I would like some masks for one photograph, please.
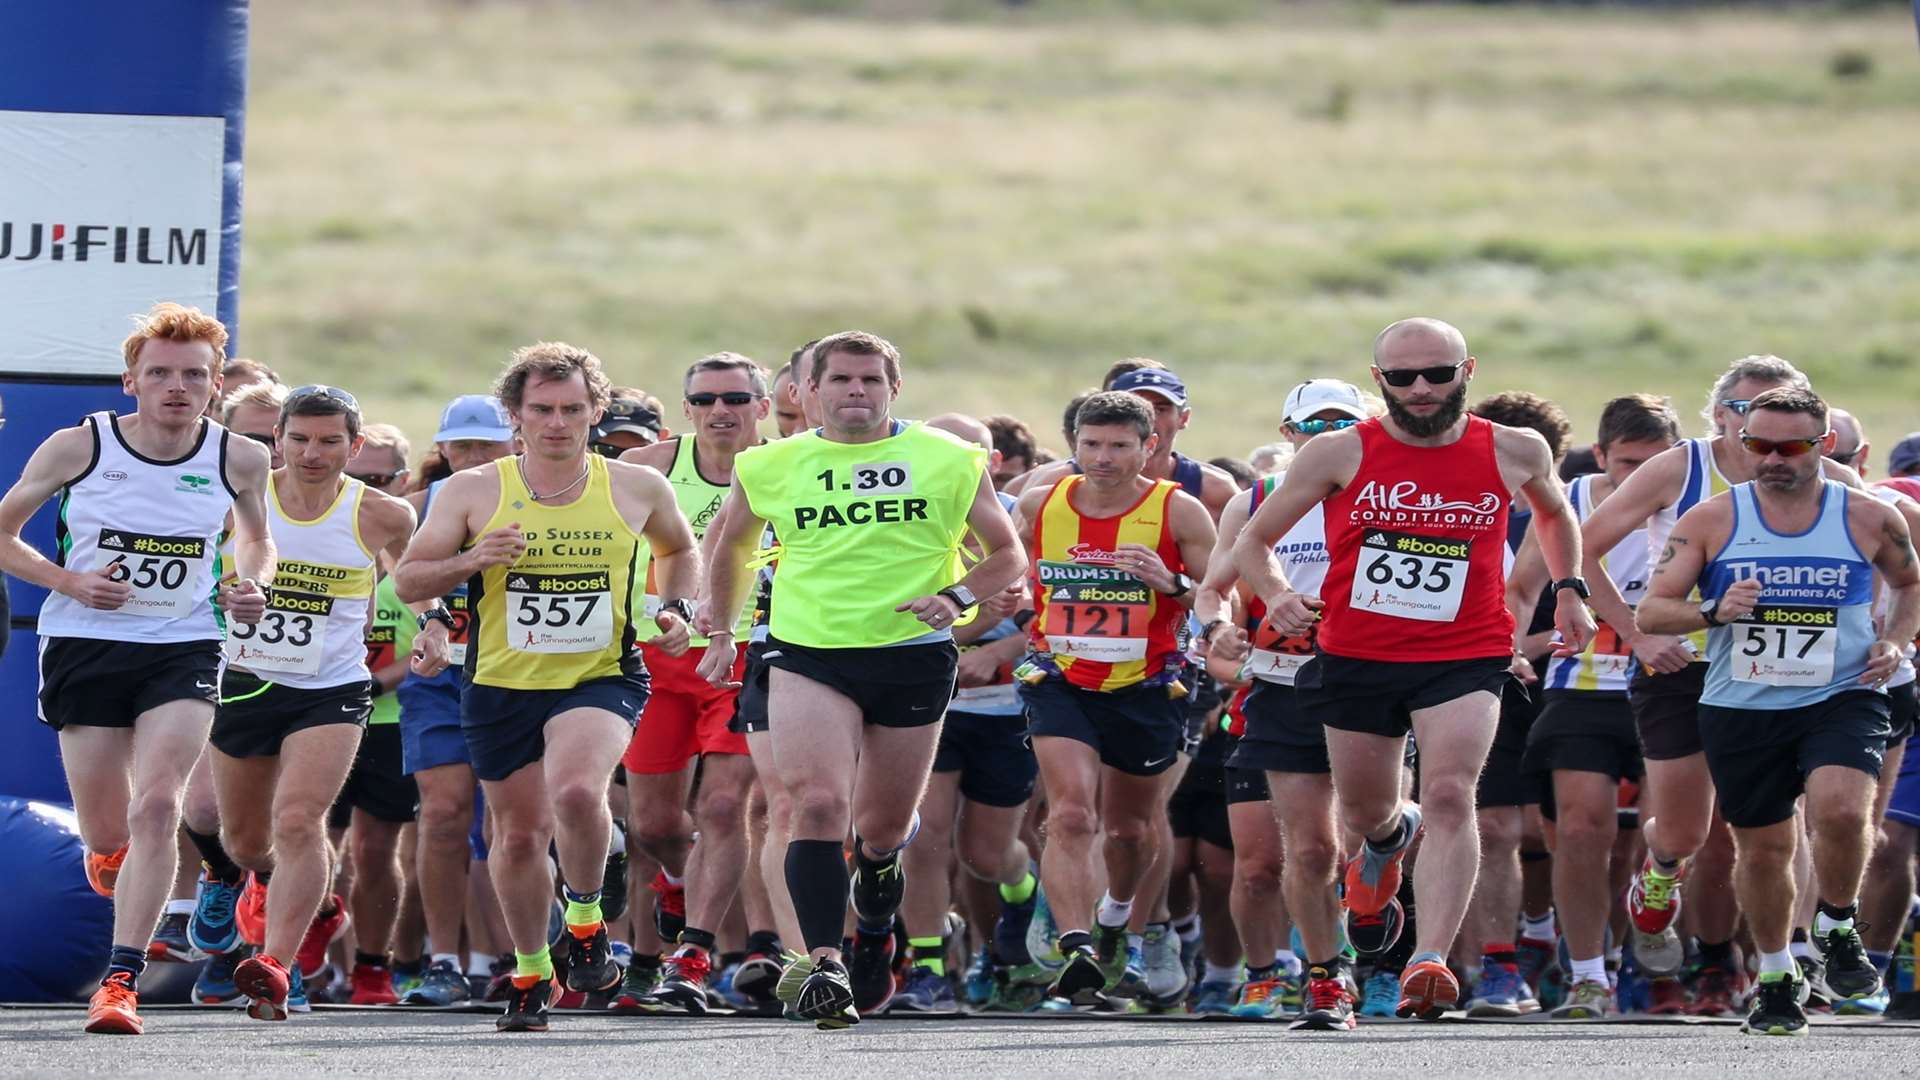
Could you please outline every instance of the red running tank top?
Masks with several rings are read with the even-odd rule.
[[[1394,438],[1376,418],[1357,425],[1363,456],[1352,482],[1323,503],[1330,567],[1321,595],[1324,605],[1318,641],[1322,652],[1340,657],[1397,662],[1426,662],[1510,656],[1515,624],[1503,601],[1509,498],[1496,456],[1492,424],[1470,415],[1462,438],[1444,447],[1413,447]]]

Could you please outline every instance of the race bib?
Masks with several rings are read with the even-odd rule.
[[[398,637],[396,628],[390,625],[370,627],[365,637],[367,657],[366,662],[370,671],[375,673],[394,663]]]
[[[1746,617],[1731,624],[1732,644],[1729,660],[1733,680],[1785,687],[1819,687],[1833,682],[1838,632],[1837,608],[1768,605],[1757,608]]]
[[[330,597],[275,588],[269,591],[267,609],[258,623],[245,624],[229,619],[223,650],[230,663],[253,673],[318,674],[322,664],[327,624],[334,601]]]
[[[1423,621],[1448,622],[1457,616],[1464,594],[1472,542],[1371,529],[1363,536],[1350,599],[1351,607],[1381,615]]]
[[[613,645],[613,608],[610,575],[604,571],[564,574],[540,574],[518,571],[506,575],[506,603],[510,624],[505,630],[509,647],[530,653],[576,653],[600,651]]]
[[[191,615],[200,596],[188,584],[197,578],[194,569],[209,557],[205,537],[164,537],[113,529],[101,529],[98,546],[111,568],[110,579],[128,585],[133,593],[119,611],[142,617],[183,618]]]
[[[1610,624],[1600,620],[1594,639],[1589,647],[1591,670],[1598,677],[1625,677],[1629,675],[1634,661],[1629,648]]]
[[[454,624],[448,631],[449,653],[449,668],[459,668],[465,665],[471,628],[471,615],[467,590],[463,587],[456,592],[445,597],[444,601]]]
[[[1052,654],[1107,663],[1147,659],[1149,623],[1152,615],[1153,593],[1139,578],[1111,567],[1044,560],[1038,564],[1039,582],[1047,597],[1040,629]]]
[[[1317,626],[1304,635],[1286,636],[1279,634],[1268,624],[1263,621],[1253,636],[1251,653],[1245,662],[1244,673],[1248,677],[1291,686],[1297,672],[1314,654],[1317,635]]]

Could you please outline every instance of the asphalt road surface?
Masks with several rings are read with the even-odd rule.
[[[219,1076],[374,1075],[391,1080],[452,1076],[671,1077],[890,1076],[939,1077],[1071,1075],[1078,1077],[1174,1076],[1200,1078],[1281,1074],[1380,1078],[1609,1076],[1888,1077],[1920,1072],[1920,1024],[1874,1020],[1818,1021],[1808,1038],[1743,1037],[1735,1023],[1626,1021],[1595,1024],[1463,1021],[1370,1023],[1351,1033],[1288,1032],[1282,1024],[1185,1018],[981,1017],[958,1019],[878,1019],[838,1033],[778,1020],[556,1014],[551,1032],[537,1035],[496,1035],[489,1014],[471,1011],[320,1008],[279,1025],[252,1021],[239,1011],[157,1007],[143,1010],[147,1034],[136,1038],[85,1035],[80,1011],[72,1008],[0,1008],[0,1076]]]

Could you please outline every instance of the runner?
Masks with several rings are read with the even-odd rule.
[[[1282,636],[1271,629],[1258,596],[1244,596],[1244,616],[1236,621],[1229,604],[1241,578],[1230,553],[1249,520],[1279,486],[1279,477],[1266,477],[1243,498],[1235,498],[1222,516],[1220,540],[1195,606],[1210,659],[1237,665],[1250,688],[1235,699],[1241,739],[1226,764],[1234,771],[1255,773],[1271,796],[1261,818],[1243,810],[1233,817],[1236,855],[1245,844],[1277,847],[1285,907],[1306,949],[1309,963],[1297,1028],[1325,1030],[1354,1028],[1356,1003],[1351,963],[1343,949],[1336,879],[1341,842],[1335,823],[1335,802],[1324,728],[1301,710],[1293,688],[1297,671],[1313,654],[1317,635]],[[1335,379],[1314,379],[1295,386],[1285,399],[1282,434],[1295,452],[1319,436],[1355,427],[1370,416],[1357,386]],[[1322,506],[1313,505],[1272,548],[1291,587],[1305,595],[1319,597],[1329,564]],[[1285,943],[1267,932],[1259,918],[1236,918],[1248,957],[1247,979],[1235,1014],[1275,1017],[1281,1008],[1281,970],[1268,959]]]
[[[1673,924],[1681,909],[1683,878],[1696,881],[1692,930],[1699,943],[1700,962],[1689,1010],[1699,1016],[1735,1015],[1746,988],[1745,967],[1737,962],[1732,941],[1740,914],[1732,886],[1732,838],[1716,814],[1713,785],[1702,750],[1696,710],[1705,677],[1705,635],[1649,635],[1637,629],[1625,642],[1640,665],[1629,680],[1629,698],[1643,750],[1645,777],[1641,792],[1646,858],[1629,891],[1630,945],[1640,969],[1653,976],[1677,974],[1688,954]],[[1675,521],[1691,507],[1752,477],[1753,459],[1742,451],[1735,436],[1751,399],[1767,389],[1784,386],[1809,390],[1807,378],[1784,359],[1751,355],[1731,363],[1712,386],[1704,413],[1713,435],[1691,439],[1647,462],[1595,509],[1583,527],[1584,572],[1592,580],[1592,610],[1610,626],[1632,625],[1633,615],[1599,557],[1645,526],[1649,551],[1661,551]],[[1829,476],[1847,472],[1836,464]]]
[[[697,673],[709,639],[695,635],[684,652],[671,653],[643,640],[640,646],[653,688],[622,762],[627,776],[628,824],[642,849],[663,868],[653,888],[677,891],[683,924],[650,1002],[700,1015],[708,1010],[707,988],[716,953],[715,934],[739,890],[749,852],[744,815],[754,774],[745,738],[727,728],[737,708],[737,691],[710,684]],[[679,507],[698,538],[711,526],[731,485],[735,456],[761,441],[757,426],[770,412],[765,373],[747,357],[723,351],[694,362],[683,377],[683,411],[693,425],[691,434],[623,454],[620,460],[651,467],[667,477]],[[686,810],[697,764],[699,781],[690,822]]]
[[[220,423],[235,435],[243,436],[268,448],[271,458],[271,467],[278,470],[285,464],[274,433],[289,389],[278,381],[256,382],[244,389],[227,395],[221,407]]]
[[[224,846],[233,860],[254,873],[252,886],[265,891],[263,948],[236,968],[234,979],[254,1019],[285,1020],[290,1011],[307,1011],[304,972],[318,973],[330,935],[312,957],[302,945],[317,910],[343,905],[332,889],[333,866],[324,823],[354,761],[371,706],[364,636],[378,572],[377,552],[397,560],[413,532],[414,514],[404,502],[342,475],[362,440],[358,401],[339,388],[312,384],[289,392],[275,433],[289,464],[273,473],[267,490],[270,527],[280,555],[265,614],[256,625],[238,624],[227,633],[221,700],[210,735]]]
[[[811,342],[792,353],[787,364],[782,366],[771,387],[772,411],[779,438],[785,438],[804,430],[808,425],[807,417],[802,407],[799,391],[800,383],[795,376],[795,365],[812,344]]]
[[[1739,436],[1755,478],[1684,513],[1666,542],[1636,616],[1642,633],[1683,634],[1709,628],[1709,665],[1699,713],[1700,733],[1724,815],[1735,834],[1737,895],[1759,951],[1759,987],[1743,1030],[1751,1034],[1805,1034],[1805,983],[1788,948],[1795,892],[1791,865],[1799,835],[1795,804],[1805,794],[1819,900],[1813,935],[1830,987],[1841,998],[1867,997],[1880,989],[1880,975],[1868,959],[1855,924],[1858,890],[1876,826],[1871,813],[1891,712],[1883,688],[1920,626],[1920,572],[1905,519],[1880,500],[1850,497],[1845,485],[1824,478],[1820,451],[1833,445],[1827,405],[1809,390],[1783,386],[1751,398]],[[1876,629],[1871,611],[1875,570],[1894,594],[1882,629]]]
[[[1577,524],[1552,472],[1550,453],[1539,435],[1463,415],[1468,382],[1477,368],[1458,329],[1434,319],[1408,319],[1385,328],[1374,343],[1374,374],[1389,414],[1306,445],[1243,532],[1234,553],[1242,578],[1264,599],[1269,623],[1280,633],[1298,636],[1318,627],[1318,654],[1295,675],[1296,697],[1306,713],[1327,725],[1327,746],[1342,822],[1366,841],[1346,867],[1345,896],[1351,937],[1357,920],[1392,912],[1403,860],[1425,817],[1426,836],[1413,880],[1420,914],[1416,954],[1402,976],[1401,1015],[1434,1019],[1458,1003],[1459,985],[1443,960],[1461,924],[1479,860],[1472,794],[1496,727],[1499,696],[1511,675],[1513,620],[1504,605],[1504,556],[1508,507],[1516,491],[1531,503],[1557,597],[1556,625],[1572,648],[1583,648],[1594,630],[1583,601]],[[1330,565],[1320,599],[1292,589],[1271,550],[1312,507],[1324,502]],[[1401,798],[1402,759],[1409,727],[1420,744],[1420,806]]]
[[[430,678],[410,671],[395,694],[399,704],[403,770],[417,784],[419,804],[414,871],[427,933],[429,962],[419,985],[402,994],[403,1005],[448,1006],[468,1001],[471,987],[462,971],[460,941],[468,907],[469,875],[475,856],[470,838],[476,824],[476,780],[461,723],[460,701],[468,679],[466,664],[472,630],[467,581],[460,578],[442,598],[454,622],[449,633],[449,667]],[[443,409],[433,449],[453,474],[483,466],[515,451],[512,422],[504,406],[494,396],[474,394],[457,397]],[[420,485],[406,497],[424,523],[445,478]],[[486,977],[488,969],[467,972]]]
[[[1048,843],[1042,854],[1042,877],[1066,962],[1049,993],[1072,1001],[1117,985],[1127,963],[1126,933],[1139,884],[1161,851],[1155,818],[1165,818],[1169,788],[1160,778],[1176,760],[1185,729],[1183,631],[1194,582],[1186,571],[1204,572],[1215,535],[1206,507],[1172,481],[1149,479],[1142,471],[1159,446],[1154,413],[1138,396],[1117,389],[1089,397],[1076,418],[1076,463],[1083,472],[1026,488],[1015,513],[1031,556],[1030,585],[1035,605],[1031,655],[1018,673],[1037,760],[1048,796]],[[1106,894],[1096,898],[1095,842],[1105,831]]]
[[[1035,468],[1038,449],[1034,433],[1023,421],[1008,415],[985,416],[981,421],[991,433],[994,450],[1000,455],[999,464],[995,466],[994,476],[996,487],[1004,489],[1009,482]]]
[[[685,648],[698,555],[670,487],[658,473],[589,452],[589,435],[610,398],[598,358],[563,343],[539,343],[518,350],[495,388],[527,444],[526,452],[453,475],[396,571],[398,595],[412,603],[444,595],[463,580],[477,579],[461,724],[494,821],[488,863],[517,957],[506,1012],[495,1024],[502,1031],[545,1031],[555,986],[547,934],[554,881],[548,846],[556,848],[567,903],[564,918],[568,988],[583,992],[609,989],[618,982],[600,902],[612,830],[607,798],[611,777],[649,691],[635,642],[632,589],[643,580],[650,546],[662,598],[656,643],[669,653]]]
[[[796,996],[795,1013],[828,1029],[856,1023],[855,993],[839,947],[849,893],[842,845],[851,824],[855,837],[852,896],[861,931],[870,942],[888,941],[904,885],[898,852],[911,840],[915,813],[937,746],[940,722],[954,688],[957,654],[951,640],[952,625],[979,601],[1015,581],[1023,555],[985,470],[986,452],[919,424],[894,420],[889,412],[901,384],[901,358],[890,342],[853,330],[823,339],[813,348],[805,391],[819,399],[824,421],[820,429],[746,451],[737,458],[730,509],[715,547],[707,594],[714,621],[730,625],[745,599],[747,557],[769,521],[780,538],[780,569],[774,578],[771,633],[766,650],[771,729],[780,777],[794,804],[785,875],[814,969]],[[879,1008],[892,991],[886,947],[859,947],[862,999]],[[735,644],[730,630],[714,635],[700,672],[715,684],[731,684]],[[970,527],[986,556],[963,575],[959,560],[960,540]]]
[[[1554,907],[1570,958],[1566,1001],[1551,1012],[1554,1019],[1605,1019],[1616,1012],[1604,947],[1619,868],[1609,865],[1618,832],[1618,792],[1622,781],[1637,782],[1642,774],[1640,749],[1626,692],[1633,659],[1626,642],[1636,631],[1605,624],[1580,654],[1555,656],[1543,673],[1544,705],[1529,734],[1524,765],[1528,773],[1550,773],[1551,798],[1543,808],[1555,825]],[[1582,523],[1636,470],[1680,440],[1679,421],[1666,399],[1640,394],[1613,399],[1603,407],[1594,451],[1603,472],[1580,477],[1569,486],[1569,500]],[[1637,603],[1648,579],[1650,560],[1644,529],[1631,534],[1603,556],[1601,564],[1618,583],[1629,606]],[[1536,543],[1530,540],[1519,554],[1508,583],[1508,604],[1516,614],[1530,612],[1549,575]]]
[[[221,630],[212,605],[218,539],[232,510],[238,579],[220,587],[222,610],[235,628],[258,623],[268,600],[258,583],[274,574],[274,554],[265,505],[269,453],[202,417],[219,388],[227,331],[217,320],[193,308],[163,302],[149,311],[123,343],[123,388],[137,403],[126,418],[102,411],[47,438],[0,504],[0,570],[51,591],[40,614],[40,718],[59,733],[61,756],[86,852],[86,878],[96,892],[115,899],[112,950],[105,978],[90,1002],[87,1032],[140,1034],[137,989],[149,942],[177,873],[181,802],[189,774],[206,744],[218,693]],[[19,538],[27,519],[56,492],[60,497],[58,562],[50,561]]]
[[[612,394],[601,419],[591,431],[591,447],[594,452],[609,457],[619,457],[624,453],[657,444],[662,438],[662,418],[655,405],[635,392],[616,392]]]

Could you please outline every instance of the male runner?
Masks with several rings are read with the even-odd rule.
[[[89,885],[115,900],[112,955],[101,988],[93,995],[86,1023],[88,1032],[140,1034],[137,985],[156,923],[176,877],[181,802],[189,773],[205,747],[218,691],[221,631],[212,604],[218,538],[232,512],[238,578],[220,587],[222,611],[234,627],[254,625],[265,611],[266,595],[258,583],[273,574],[274,554],[266,520],[267,450],[202,418],[217,392],[227,333],[219,321],[193,308],[163,302],[149,311],[123,343],[123,390],[136,399],[136,411],[123,418],[104,411],[47,438],[0,504],[0,570],[51,591],[40,616],[40,717],[60,734],[61,754],[83,841]],[[19,537],[28,518],[56,492],[61,496],[57,561],[49,561]]]
[[[666,887],[681,889],[685,923],[651,1000],[699,1015],[707,1011],[707,984],[716,949],[715,934],[738,892],[747,861],[746,804],[754,774],[745,738],[727,728],[736,710],[737,690],[711,685],[697,673],[709,640],[696,634],[685,651],[673,655],[645,640],[640,645],[653,688],[622,763],[627,777],[628,823],[642,849],[661,865]],[[664,474],[696,537],[704,536],[731,486],[735,456],[761,441],[757,424],[769,414],[765,373],[751,360],[736,353],[716,353],[693,363],[683,377],[683,409],[693,427],[690,434],[622,454],[621,460],[650,467]],[[699,784],[690,824],[685,810],[698,764]]]
[[[1593,631],[1579,578],[1579,528],[1553,474],[1550,452],[1538,434],[1463,415],[1467,385],[1477,367],[1458,328],[1437,320],[1416,317],[1391,324],[1375,339],[1373,372],[1389,414],[1306,444],[1242,533],[1233,553],[1242,577],[1266,603],[1269,623],[1286,635],[1318,631],[1318,654],[1295,674],[1296,699],[1327,726],[1327,749],[1342,822],[1366,841],[1348,864],[1344,889],[1349,922],[1391,911],[1406,851],[1425,820],[1426,836],[1414,878],[1419,918],[1415,957],[1403,973],[1399,1015],[1434,1019],[1458,1003],[1459,985],[1444,961],[1472,892],[1479,848],[1472,810],[1475,784],[1495,731],[1500,692],[1511,675],[1513,620],[1503,601],[1507,509],[1516,491],[1530,502],[1557,593],[1556,624],[1573,649],[1583,648]],[[1271,550],[1310,509],[1323,502],[1330,566],[1318,599],[1290,586]],[[1400,785],[1405,738],[1410,727],[1420,745],[1420,807],[1404,802]],[[1331,970],[1332,956],[1311,961]]]
[[[1174,763],[1185,731],[1184,654],[1180,644],[1195,581],[1187,571],[1203,574],[1216,535],[1206,507],[1172,481],[1149,479],[1142,471],[1159,446],[1153,411],[1139,396],[1116,390],[1096,394],[1081,406],[1076,423],[1075,459],[1082,471],[1049,484],[1029,485],[1016,510],[1022,541],[1031,553],[1030,586],[1035,602],[1031,657],[1021,668],[1021,694],[1049,803],[1049,842],[1042,853],[1042,880],[1061,933],[1057,948],[1067,959],[1049,994],[1070,1000],[1117,983],[1127,961],[1126,932],[1140,878],[1160,854],[1154,818],[1165,813],[1169,791],[1159,777]],[[1107,890],[1096,899],[1095,839],[1103,835]]]
[[[1310,958],[1334,958],[1308,967],[1298,1028],[1326,1030],[1350,1029],[1355,1026],[1352,967],[1341,945],[1340,907],[1335,883],[1340,844],[1325,729],[1298,706],[1294,677],[1315,651],[1315,633],[1284,637],[1270,628],[1258,597],[1246,597],[1245,617],[1236,623],[1229,601],[1241,577],[1230,553],[1247,522],[1280,485],[1278,477],[1269,477],[1230,504],[1222,517],[1220,541],[1195,605],[1210,658],[1239,664],[1252,687],[1238,705],[1245,725],[1227,767],[1262,772],[1271,798],[1264,823],[1236,817],[1235,851],[1241,847],[1241,831],[1263,825],[1280,834],[1282,888],[1286,907]],[[1314,379],[1295,386],[1285,400],[1282,434],[1295,451],[1317,438],[1356,426],[1370,416],[1358,388],[1340,380]],[[1292,588],[1319,597],[1329,564],[1322,506],[1314,505],[1272,547]],[[1283,946],[1253,918],[1239,927],[1248,955],[1247,981],[1236,1014],[1275,1016],[1279,1005],[1273,952]]]
[[[1006,415],[985,416],[981,421],[991,433],[994,450],[1000,455],[1000,463],[994,467],[995,486],[1003,489],[1011,480],[1028,472],[1036,466],[1038,451],[1036,439],[1030,427],[1019,419]]]
[[[454,622],[449,632],[449,667],[429,679],[411,671],[396,691],[404,770],[417,784],[419,805],[415,858],[416,879],[427,933],[429,962],[420,984],[404,993],[402,1004],[444,1006],[465,1002],[471,994],[461,969],[460,940],[468,904],[476,782],[461,722],[460,701],[467,680],[466,659],[472,632],[467,580],[461,578],[442,598]],[[443,409],[433,448],[454,474],[476,468],[514,452],[513,421],[496,397],[472,393],[455,398]],[[421,521],[428,519],[433,501],[448,481],[442,479],[419,488],[406,496]]]
[[[1524,765],[1528,773],[1550,773],[1556,841],[1552,864],[1554,906],[1571,961],[1566,1001],[1551,1013],[1557,1019],[1604,1019],[1615,1012],[1604,947],[1619,868],[1609,865],[1618,831],[1618,791],[1623,779],[1637,782],[1642,772],[1639,742],[1627,700],[1627,684],[1634,660],[1625,641],[1636,632],[1606,624],[1581,653],[1555,656],[1542,674],[1544,705],[1528,736]],[[1611,400],[1603,407],[1593,453],[1603,472],[1580,477],[1568,487],[1569,501],[1583,523],[1636,470],[1680,440],[1679,421],[1667,400],[1640,393]],[[1643,529],[1629,535],[1602,557],[1601,564],[1619,585],[1630,607],[1645,590],[1651,562]],[[1548,572],[1537,545],[1529,540],[1520,553],[1508,581],[1508,604],[1517,617],[1530,612],[1547,582]]]
[[[785,875],[813,966],[795,1001],[796,1014],[831,1029],[859,1021],[840,946],[849,892],[842,846],[850,825],[855,831],[853,909],[870,937],[892,924],[904,887],[899,852],[911,840],[915,811],[936,750],[942,717],[953,691],[957,656],[951,627],[984,597],[1007,587],[1017,576],[1023,553],[985,471],[986,453],[946,434],[890,417],[902,381],[899,352],[872,334],[851,330],[822,339],[812,350],[805,392],[820,398],[821,428],[745,451],[736,458],[731,504],[715,547],[707,594],[714,621],[730,626],[745,598],[747,555],[771,522],[781,543],[767,649],[770,723],[778,769],[793,806]],[[735,645],[731,631],[714,634],[700,673],[716,684],[731,683]],[[962,574],[959,544],[969,528],[985,552],[981,561]],[[891,984],[883,951],[870,951],[881,962],[871,976],[883,1005]]]
[[[379,569],[376,552],[398,560],[413,532],[414,513],[404,502],[342,475],[362,441],[358,401],[340,388],[311,384],[288,393],[275,433],[289,464],[274,471],[267,492],[269,519],[279,558],[266,610],[259,623],[233,625],[227,634],[220,704],[210,736],[224,847],[235,862],[252,871],[267,893],[263,948],[235,968],[235,986],[250,997],[249,1016],[280,1021],[307,1006],[302,967],[295,959],[315,913],[332,893],[332,855],[326,835],[325,819],[353,764],[371,703],[364,637]]]
[[[800,382],[795,378],[793,361],[809,346],[802,346],[776,376],[770,391],[772,410],[778,436],[785,439],[809,426],[799,396]]]
[[[570,344],[542,342],[518,350],[494,390],[519,429],[527,450],[452,476],[396,571],[399,596],[412,603],[443,595],[463,580],[472,580],[474,629],[467,659],[470,682],[462,698],[462,727],[494,821],[489,868],[516,952],[516,970],[499,1031],[545,1031],[555,986],[547,932],[554,885],[548,846],[556,847],[565,893],[567,986],[582,993],[607,989],[619,981],[599,903],[613,823],[606,800],[611,777],[648,694],[647,675],[638,655],[633,598],[651,548],[661,597],[658,646],[670,652],[685,648],[698,560],[690,530],[659,473],[592,453],[588,438],[610,398],[599,358]]]
[[[1907,525],[1897,510],[1876,499],[1857,497],[1823,475],[1820,451],[1833,445],[1827,405],[1811,391],[1782,386],[1752,398],[1738,436],[1756,478],[1689,510],[1672,529],[1636,616],[1642,633],[1681,634],[1708,628],[1708,669],[1699,712],[1700,733],[1725,818],[1735,834],[1737,895],[1759,952],[1759,987],[1743,1030],[1751,1034],[1805,1034],[1805,984],[1788,949],[1795,890],[1791,865],[1799,835],[1795,804],[1805,794],[1819,900],[1813,935],[1831,990],[1840,998],[1868,997],[1880,989],[1880,975],[1868,959],[1855,924],[1859,886],[1877,824],[1871,812],[1891,713],[1883,688],[1920,626],[1920,574]],[[1881,627],[1871,612],[1875,570],[1894,595]]]
[[[1705,636],[1648,635],[1636,629],[1624,642],[1639,664],[1629,681],[1629,698],[1643,750],[1645,775],[1641,793],[1646,858],[1628,893],[1631,946],[1641,970],[1658,977],[1679,972],[1687,952],[1673,924],[1681,908],[1681,879],[1696,879],[1693,931],[1700,944],[1701,963],[1690,1010],[1701,1015],[1726,1015],[1738,1008],[1746,973],[1735,961],[1732,941],[1739,914],[1733,895],[1731,839],[1714,814],[1714,789],[1702,750],[1696,713],[1705,674]],[[1646,463],[1595,508],[1582,528],[1585,574],[1591,582],[1593,611],[1611,627],[1633,626],[1633,614],[1599,557],[1645,526],[1649,551],[1661,552],[1675,521],[1691,507],[1753,477],[1753,459],[1741,450],[1735,437],[1749,402],[1762,391],[1781,386],[1809,389],[1805,375],[1777,356],[1751,356],[1732,362],[1714,382],[1704,413],[1714,434],[1688,440]],[[1836,477],[1846,471],[1836,463],[1828,475]]]

